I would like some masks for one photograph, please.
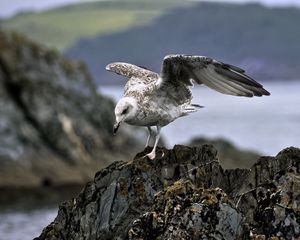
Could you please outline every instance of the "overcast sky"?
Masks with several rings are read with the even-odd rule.
[[[48,8],[57,6],[62,5],[73,2],[78,2],[89,1],[91,0],[0,0],[0,17],[8,17],[13,15],[17,12],[23,10],[43,10]],[[228,2],[242,3],[247,2],[260,2],[266,5],[271,6],[296,6],[300,7],[300,0],[215,0],[213,1]],[[200,0],[193,0],[196,1],[202,1]]]

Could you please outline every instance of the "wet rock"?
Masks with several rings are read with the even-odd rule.
[[[217,159],[217,151],[210,145],[191,147],[177,145],[171,150],[159,147],[157,157],[153,162],[144,156],[151,151],[150,147],[138,154],[131,162],[116,162],[108,167],[96,173],[94,180],[86,185],[78,197],[61,204],[56,218],[53,223],[46,227],[38,239],[209,239],[263,239],[274,238],[295,239],[300,237],[299,228],[300,219],[299,212],[300,206],[299,202],[300,194],[299,189],[300,149],[294,148],[288,148],[282,151],[275,157],[261,157],[251,169],[236,169],[224,170]]]

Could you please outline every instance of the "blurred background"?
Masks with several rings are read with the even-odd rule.
[[[115,102],[121,97],[126,79],[105,71],[105,65],[114,61],[127,61],[159,72],[164,55],[177,53],[209,56],[224,62],[234,64],[247,70],[248,74],[262,84],[272,95],[268,97],[247,99],[222,95],[202,86],[194,86],[194,103],[206,106],[197,113],[185,118],[179,119],[162,130],[164,144],[170,148],[175,144],[197,145],[209,142],[217,148],[221,164],[226,168],[249,167],[262,155],[274,155],[287,146],[300,146],[300,39],[300,0],[231,0],[226,1],[156,0],[121,0],[95,1],[73,0],[12,0],[0,2],[0,239],[31,239],[38,236],[44,227],[56,217],[58,203],[77,195],[85,183],[91,180],[97,171],[115,161],[132,159],[136,153],[143,150],[146,133],[142,128],[124,127],[116,137],[112,136]]]

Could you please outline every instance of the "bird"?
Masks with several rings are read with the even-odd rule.
[[[124,122],[131,125],[146,127],[148,128],[149,134],[146,143],[147,147],[153,134],[155,139],[154,145],[151,152],[146,155],[151,160],[155,159],[157,145],[160,138],[161,128],[177,119],[198,111],[202,106],[192,103],[193,97],[191,87],[195,84],[203,84],[221,93],[236,96],[251,97],[256,96],[258,97],[271,95],[268,91],[264,89],[262,85],[247,75],[243,69],[214,59],[206,56],[202,56],[181,54],[172,54],[164,57],[159,74],[141,66],[123,62],[114,62],[107,65],[106,70],[128,78],[127,83],[125,84],[123,97],[117,103],[115,109],[115,123],[113,127],[113,134],[115,135],[120,126]],[[156,131],[154,135],[151,127],[156,127]]]

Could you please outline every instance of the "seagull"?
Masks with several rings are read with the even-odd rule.
[[[235,66],[221,62],[206,56],[182,55],[166,55],[163,60],[160,74],[156,73],[145,68],[128,63],[120,62],[109,63],[105,69],[120,75],[126,76],[128,80],[125,86],[123,98],[119,100],[115,108],[115,116],[116,120],[113,130],[114,136],[123,122],[131,125],[148,127],[149,134],[146,143],[147,147],[153,133],[151,127],[156,126],[155,141],[152,151],[146,156],[153,160],[156,156],[156,149],[160,136],[161,128],[167,125],[180,117],[186,116],[195,112],[203,106],[196,104],[192,104],[192,94],[191,89],[193,83],[202,84],[221,93],[230,95],[248,97],[270,95],[268,91],[264,89],[262,85],[245,74],[245,70]]]

